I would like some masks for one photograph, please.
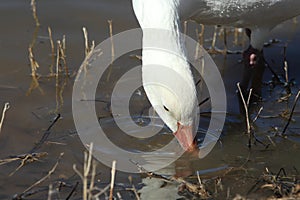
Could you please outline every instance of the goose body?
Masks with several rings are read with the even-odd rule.
[[[300,14],[300,1],[296,0],[179,0],[178,13],[179,11],[182,20],[187,20],[191,19],[199,23],[205,24],[218,25],[237,27],[248,28],[252,30],[251,39],[251,45],[257,49],[262,49],[265,40],[272,28],[273,28],[280,23],[285,21]]]
[[[193,20],[199,23],[249,28],[251,29],[251,37],[250,42],[252,47],[261,51],[264,42],[272,28],[284,21],[300,14],[300,0],[132,0],[134,11],[140,25],[143,31],[142,72],[143,80],[143,85],[149,100],[156,111],[166,124],[174,133],[183,148],[188,149],[192,145],[193,135],[193,124],[196,113],[197,103],[196,91],[193,78],[189,64],[186,60],[184,45],[180,36],[181,28],[181,22],[185,20]],[[164,73],[160,68],[150,69],[152,65],[160,66],[165,66],[182,76],[177,80],[173,80],[176,86],[176,90],[179,91],[180,97],[167,90],[163,87],[147,83],[154,81],[156,75]],[[149,48],[151,45],[156,46],[157,43],[164,43],[172,49],[172,52],[158,50],[157,48]],[[168,31],[162,37],[148,30],[150,29],[159,29]],[[164,75],[168,78],[168,73]]]

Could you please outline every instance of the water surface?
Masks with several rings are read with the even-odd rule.
[[[0,6],[1,20],[0,57],[1,63],[0,86],[0,106],[9,101],[11,108],[7,111],[0,137],[0,159],[23,154],[29,152],[40,140],[56,115],[60,112],[61,118],[53,127],[49,136],[38,151],[49,154],[36,162],[26,164],[13,175],[9,176],[21,163],[17,161],[0,166],[0,199],[10,198],[17,193],[21,193],[27,188],[46,174],[55,163],[61,152],[65,153],[54,174],[46,181],[39,186],[46,190],[29,199],[42,199],[46,197],[49,184],[59,181],[63,181],[71,185],[62,194],[67,195],[75,184],[79,180],[72,168],[73,164],[82,167],[84,147],[78,136],[73,122],[71,105],[72,89],[75,76],[84,58],[84,40],[81,27],[87,27],[90,40],[95,40],[96,44],[109,37],[108,19],[113,21],[113,33],[118,33],[138,26],[132,10],[130,1],[116,0],[89,1],[68,0],[37,1],[37,15],[41,25],[37,30],[37,35],[33,51],[35,58],[41,67],[37,72],[43,76],[48,75],[51,62],[51,49],[48,34],[48,27],[51,27],[54,41],[63,39],[64,34],[66,39],[66,59],[71,78],[61,78],[57,87],[55,78],[39,78],[40,89],[35,89],[28,93],[32,80],[30,76],[31,71],[28,56],[28,48],[35,36],[35,26],[29,1],[16,0],[12,1],[4,0]],[[294,96],[287,102],[277,102],[284,90],[281,85],[272,90],[266,85],[263,89],[263,103],[264,109],[261,114],[265,118],[259,118],[254,125],[258,138],[264,142],[271,144],[267,150],[260,144],[254,145],[250,151],[247,146],[248,138],[244,133],[245,125],[240,114],[236,90],[236,84],[241,78],[243,63],[240,62],[241,55],[222,55],[218,54],[212,56],[220,70],[226,87],[228,106],[228,115],[221,139],[210,154],[201,160],[196,157],[185,155],[168,167],[162,174],[195,175],[198,170],[205,181],[218,176],[222,177],[224,189],[217,197],[223,199],[229,189],[231,199],[237,194],[245,195],[255,183],[266,167],[275,173],[284,167],[288,174],[297,174],[295,169],[300,170],[299,149],[299,104],[296,108],[293,121],[287,130],[288,138],[272,137],[272,144],[267,136],[273,136],[277,127],[281,131],[287,121],[281,117],[269,118],[265,116],[277,116],[285,110],[291,108]],[[141,150],[162,145],[171,138],[172,134],[163,134],[150,141],[145,141],[134,145],[126,138],[121,140],[113,133],[117,132],[109,111],[110,94],[115,83],[121,75],[131,67],[136,65],[140,62],[125,56],[113,64],[110,82],[100,83],[96,98],[102,101],[94,103],[101,122],[105,124],[110,136],[119,145],[134,150]],[[296,85],[291,88],[294,95],[299,87],[300,63],[299,59],[300,33],[299,24],[293,21],[289,21],[275,29],[270,38],[278,38],[279,42],[264,49],[266,59],[276,73],[283,76],[283,46],[287,45],[286,55],[289,66],[289,77],[295,79]],[[143,93],[132,99],[132,108],[134,116],[149,105]],[[110,181],[110,169],[99,163],[97,177],[104,188]],[[129,184],[128,175],[132,175],[137,186],[143,179],[137,174],[130,174],[118,172],[116,183],[122,183]],[[233,34],[229,34],[229,48],[236,50],[241,50],[247,46],[247,40],[238,45],[233,45]],[[213,27],[206,27],[205,32],[205,46],[210,47]],[[189,22],[187,34],[196,39],[195,29],[201,27]],[[271,80],[272,74],[267,68],[264,77],[265,82]],[[222,48],[222,38],[218,37],[217,46]],[[225,175],[224,171],[231,167],[236,169]],[[80,200],[80,188],[74,198]],[[177,191],[174,184],[169,191]],[[203,124],[204,128],[208,117],[204,117]],[[57,93],[58,87],[62,93]]]

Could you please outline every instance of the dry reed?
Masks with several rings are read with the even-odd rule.
[[[115,180],[116,168],[116,161],[113,161],[112,165],[111,174],[111,178],[110,189],[109,200],[113,200],[113,193]]]
[[[51,77],[54,73],[53,69],[55,61],[55,49],[52,35],[52,31],[50,27],[48,27],[48,31],[50,44],[51,48],[51,58],[52,62],[49,68],[50,74]]]
[[[7,102],[6,104],[5,102],[3,109],[1,118],[0,123],[0,132],[1,134],[3,124],[5,117],[6,111],[10,108],[10,104]]]
[[[112,65],[114,61],[115,55],[114,41],[113,38],[113,22],[112,20],[108,20],[109,29],[109,33],[111,44],[111,65],[110,65],[106,81],[109,82],[112,71]]]
[[[36,3],[35,0],[31,0],[31,6],[33,14],[33,19],[34,17],[36,27],[39,27],[40,25],[37,15]]]
[[[27,193],[34,188],[39,185],[51,176],[55,171],[64,154],[65,153],[61,153],[53,167],[48,171],[47,175],[46,175],[37,181],[26,189],[20,194],[15,195],[14,199],[25,199],[23,198],[26,194]]]

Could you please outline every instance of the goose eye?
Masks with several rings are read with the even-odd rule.
[[[169,109],[165,106],[163,106],[164,109],[169,112]]]

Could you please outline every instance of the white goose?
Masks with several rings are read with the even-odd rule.
[[[300,0],[132,0],[134,11],[136,16],[143,31],[143,49],[142,53],[143,65],[142,69],[143,85],[149,100],[159,115],[166,124],[174,133],[182,147],[187,150],[193,145],[193,125],[197,103],[196,91],[192,74],[188,63],[185,58],[185,48],[179,35],[181,21],[190,19],[203,24],[210,24],[249,28],[251,30],[248,60],[252,65],[255,61],[255,52],[261,51],[270,31],[278,24],[284,21],[300,14]],[[178,80],[176,86],[181,95],[179,98],[167,89],[159,85],[151,85],[144,83],[150,81],[157,74],[164,73],[158,69],[150,71],[149,65],[155,65],[170,66],[171,69],[182,75],[182,78]],[[153,50],[146,48],[146,44],[154,43],[156,35],[149,34],[145,30],[149,28],[161,29],[169,31],[168,38],[165,38],[177,55],[181,55],[181,59],[173,53]]]

